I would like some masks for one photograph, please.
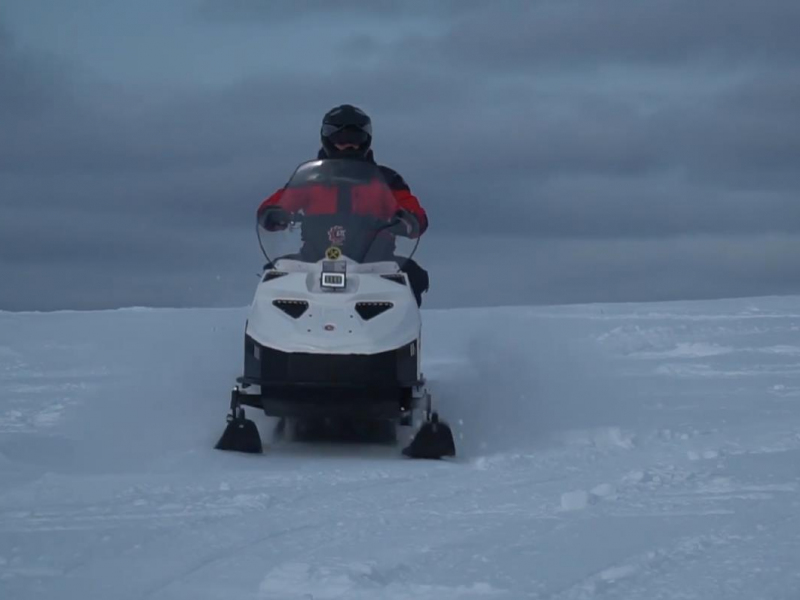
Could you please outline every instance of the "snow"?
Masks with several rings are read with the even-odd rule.
[[[455,431],[460,455],[453,461],[432,462],[403,460],[395,448],[331,443],[271,444],[263,456],[229,454],[212,450],[223,428],[230,388],[240,369],[245,310],[127,310],[94,312],[0,313],[0,598],[117,599],[445,599],[466,598],[795,600],[800,594],[800,297],[670,303],[425,311],[424,364],[435,398]],[[251,411],[268,443],[271,421]]]

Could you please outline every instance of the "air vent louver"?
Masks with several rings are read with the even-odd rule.
[[[406,285],[406,276],[400,273],[396,274],[381,275],[383,278],[392,281],[401,285]]]
[[[297,300],[274,300],[273,305],[280,309],[290,316],[296,319],[303,315],[309,306],[307,301]]]
[[[358,302],[356,305],[356,311],[362,319],[369,320],[387,311],[393,307],[393,303],[389,302]]]
[[[266,282],[286,275],[288,274],[285,272],[273,270],[269,270],[264,273],[262,280],[262,282]]]

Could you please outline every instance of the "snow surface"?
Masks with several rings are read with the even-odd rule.
[[[223,427],[230,388],[240,368],[245,310],[126,310],[88,313],[0,314],[0,599],[438,599],[473,598],[798,600],[800,586],[800,297],[702,302],[425,311],[424,362],[435,396],[457,433],[460,457],[447,463],[403,460],[394,448],[326,443],[276,445],[259,457],[212,450]],[[266,438],[272,424],[251,410]]]

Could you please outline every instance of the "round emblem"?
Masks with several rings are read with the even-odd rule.
[[[339,225],[335,225],[329,229],[328,234],[329,240],[331,244],[338,245],[343,245],[346,240],[346,230],[343,226]]]
[[[341,256],[341,249],[335,246],[331,246],[333,247],[328,248],[326,252],[326,257],[330,260],[338,260]]]

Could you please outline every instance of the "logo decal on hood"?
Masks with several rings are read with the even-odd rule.
[[[339,225],[337,225],[330,228],[328,232],[329,241],[334,245],[344,245],[346,238],[346,232],[345,228]]]

